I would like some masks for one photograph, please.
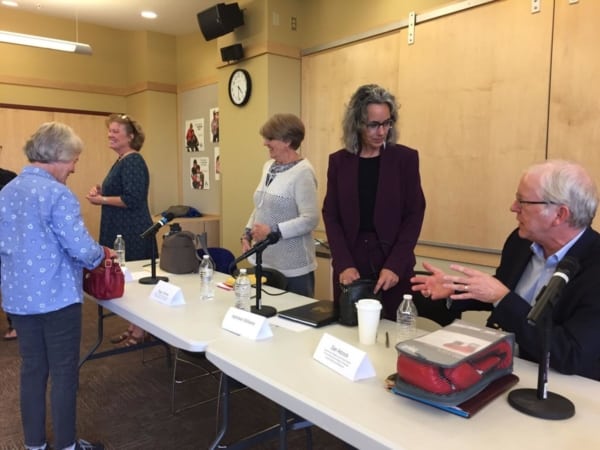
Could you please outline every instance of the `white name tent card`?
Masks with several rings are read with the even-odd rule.
[[[160,279],[150,294],[150,298],[164,304],[172,306],[176,306],[185,304],[185,302],[181,288],[173,284],[166,282]]]
[[[353,381],[373,377],[376,375],[375,371],[366,353],[359,349],[327,333],[324,333],[314,353],[313,358],[338,373]]]
[[[255,340],[265,339],[274,336],[266,317],[236,308],[230,306],[222,322],[222,328],[235,334],[238,335]]]

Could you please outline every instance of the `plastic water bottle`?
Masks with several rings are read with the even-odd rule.
[[[246,311],[250,312],[251,308],[250,302],[251,296],[251,283],[249,278],[247,275],[247,271],[245,268],[241,268],[235,282],[234,288],[235,292],[235,307]]]
[[[117,256],[117,261],[121,266],[125,266],[126,257],[125,242],[125,241],[121,234],[118,234],[114,242],[113,247]]]
[[[412,299],[412,295],[408,294],[405,294],[402,301],[397,309],[396,316],[396,325],[398,333],[398,341],[410,339],[415,336],[417,328],[416,323],[418,315],[417,309]]]
[[[201,280],[201,300],[209,300],[214,298],[213,274],[214,270],[214,266],[211,260],[209,255],[205,254],[201,262],[199,271]]]

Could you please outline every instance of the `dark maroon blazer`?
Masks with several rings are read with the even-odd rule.
[[[416,150],[400,145],[388,145],[381,153],[379,176],[374,214],[374,225],[379,241],[392,246],[383,267],[392,271],[402,279],[411,276],[415,263],[414,251],[423,221],[425,209],[425,198],[422,190],[419,169],[419,158]],[[343,149],[330,155],[327,179],[327,189],[322,212],[332,256],[333,274],[338,274],[347,268],[356,266],[349,248],[355,242],[359,232],[360,219],[358,181],[359,157]]]

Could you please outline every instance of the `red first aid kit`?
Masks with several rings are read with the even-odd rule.
[[[456,321],[443,328],[411,340],[403,341],[396,345],[397,355],[397,372],[395,390],[413,397],[448,405],[456,405],[476,395],[493,381],[513,371],[514,335],[494,329],[476,326],[460,320]]]

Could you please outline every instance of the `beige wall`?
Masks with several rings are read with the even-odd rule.
[[[176,37],[158,33],[128,32],[79,23],[79,39],[93,47],[93,56],[67,54],[59,52],[1,43],[2,63],[0,67],[0,103],[104,113],[125,112],[133,116],[142,124],[147,136],[143,151],[151,173],[150,204],[152,211],[161,211],[170,205],[177,203],[179,183],[172,181],[178,178],[176,149],[177,143],[177,90]],[[0,28],[17,32],[46,35],[75,41],[73,21],[23,13],[3,7],[0,16]],[[101,180],[105,173],[96,175]]]
[[[251,197],[267,154],[257,130],[274,113],[283,111],[305,114],[301,105],[301,50],[372,29],[405,18],[409,10],[423,11],[448,2],[437,0],[417,0],[409,2],[386,0],[367,2],[360,0],[246,0],[239,2],[245,13],[246,25],[223,37],[206,43],[200,32],[174,37],[158,33],[128,32],[82,23],[78,25],[79,40],[91,44],[94,50],[93,56],[73,55],[0,43],[0,103],[105,112],[123,111],[139,119],[147,132],[148,140],[144,150],[152,175],[150,201],[153,212],[180,201],[181,173],[178,162],[177,149],[181,144],[178,131],[182,118],[177,116],[177,95],[200,86],[218,83],[221,122],[222,206],[222,244],[237,250],[239,235],[251,210]],[[0,28],[23,33],[44,34],[75,41],[74,21],[23,13],[2,7]],[[232,106],[227,95],[227,83],[233,67],[221,63],[219,48],[240,41],[245,47],[246,59],[233,66],[249,69],[253,80],[253,97],[243,109]],[[329,151],[333,147],[311,142],[309,146]],[[290,30],[291,17],[297,17],[297,30]],[[303,98],[304,102],[317,102],[321,100]]]

